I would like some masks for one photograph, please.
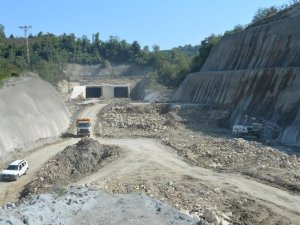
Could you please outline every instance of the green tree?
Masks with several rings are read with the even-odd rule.
[[[224,32],[224,36],[239,32],[240,32],[244,30],[244,26],[239,24],[235,26],[234,27],[232,30],[229,30]]]
[[[254,23],[264,19],[270,17],[274,15],[278,12],[278,8],[276,6],[272,6],[268,8],[259,8],[255,14],[252,19],[252,23]]]
[[[219,42],[221,40],[222,36],[220,35],[211,34],[210,36],[204,39],[201,43],[199,50],[199,55],[194,58],[193,58],[191,66],[191,72],[195,72],[200,71],[201,68],[205,62],[213,46]]]
[[[5,29],[4,25],[0,24],[0,41],[2,41],[6,38],[5,33]]]
[[[159,45],[156,45],[156,44],[152,46],[153,51],[156,52],[160,51],[160,49]]]

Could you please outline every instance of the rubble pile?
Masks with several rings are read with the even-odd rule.
[[[206,225],[233,224],[255,224],[260,224],[261,221],[264,224],[290,224],[287,218],[278,217],[273,216],[269,208],[264,205],[260,204],[247,195],[237,190],[234,186],[230,187],[214,187],[210,184],[193,179],[190,177],[185,177],[182,179],[158,178],[154,180],[140,181],[133,182],[123,181],[116,179],[107,180],[105,190],[113,194],[124,194],[140,192],[145,193],[146,195],[159,200],[173,206],[173,207]]]
[[[198,221],[159,201],[151,198],[143,194],[111,195],[95,189],[91,187],[73,187],[62,189],[54,193],[48,194],[35,195],[24,201],[19,206],[9,203],[0,209],[0,224],[6,225],[8,224],[21,225],[26,224],[55,225],[66,224],[64,225],[82,224],[99,225],[97,224],[115,225],[119,224],[128,225],[153,224],[160,225],[170,224],[183,225],[202,225],[206,224]]]
[[[108,163],[116,159],[121,154],[121,150],[116,146],[101,145],[98,141],[88,138],[84,138],[76,144],[67,147],[66,149],[59,153],[52,159],[47,162],[43,168],[43,169],[38,172],[32,182],[29,183],[21,193],[21,197],[25,197],[30,194],[38,194],[53,190],[54,189],[58,189],[63,186],[76,181],[83,177],[93,173],[97,171]]]
[[[250,176],[260,181],[265,182],[274,186],[292,191],[296,193],[300,193],[300,159],[295,156],[297,155],[290,155],[270,146],[266,146],[259,142],[246,140],[239,138],[217,137],[206,136],[201,134],[190,133],[188,134],[183,134],[179,135],[175,138],[169,137],[162,138],[162,141],[166,144],[175,149],[183,156],[194,165],[218,170],[218,171],[222,170],[230,172],[239,173]],[[283,147],[277,146],[279,148]]]
[[[167,105],[153,105],[149,104],[145,105],[134,105],[127,103],[115,103],[107,106],[99,113],[99,126],[96,132],[99,136],[106,137],[119,137],[134,136],[155,137],[159,137],[167,132],[172,132],[179,129],[184,122],[185,121],[180,120],[176,120],[175,116],[170,110]],[[118,132],[115,132],[115,128],[119,130]],[[119,131],[124,130],[124,133]]]
[[[207,107],[197,107],[193,109],[191,106],[187,107],[172,107],[166,104],[130,104],[127,102],[113,102],[105,107],[99,114],[99,125],[97,129],[97,135],[107,137],[122,137],[139,136],[160,138],[163,143],[177,150],[178,154],[186,158],[192,165],[231,172],[235,172],[250,176],[258,180],[296,193],[300,193],[300,160],[294,155],[289,155],[283,151],[283,146],[268,146],[253,140],[246,140],[239,138],[235,138],[231,135],[231,131],[219,127],[220,123],[228,116],[229,111],[225,110],[211,109]]]

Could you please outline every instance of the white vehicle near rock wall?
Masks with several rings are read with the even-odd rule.
[[[6,169],[2,171],[0,175],[2,181],[3,180],[15,180],[15,181],[21,176],[25,174],[26,174],[27,171],[29,167],[28,168],[28,163],[24,160],[16,160],[11,163],[10,163]]]

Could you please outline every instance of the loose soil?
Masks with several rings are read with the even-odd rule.
[[[132,103],[126,100],[113,101],[94,103],[84,107],[78,117],[91,117],[93,122],[94,139],[83,139],[80,144],[70,146],[64,150],[49,146],[29,155],[32,159],[30,164],[35,165],[29,172],[27,176],[21,178],[17,189],[14,184],[0,185],[4,192],[11,191],[11,195],[5,195],[4,200],[13,199],[12,194],[17,192],[24,184],[32,181],[24,190],[22,194],[30,198],[31,194],[52,191],[58,192],[70,185],[90,186],[114,194],[140,192],[170,205],[198,220],[200,224],[296,224],[300,221],[299,174],[299,159],[278,150],[280,146],[268,146],[255,141],[233,138],[228,130],[219,128],[218,125],[223,124],[230,112],[209,107],[187,105],[154,104]],[[68,142],[76,143],[79,139],[72,138],[67,140],[61,145],[66,147]],[[35,164],[32,160],[38,156],[42,163]],[[102,159],[103,154],[109,156]],[[104,154],[104,148],[109,152]]]
[[[103,145],[97,141],[89,138],[83,138],[77,143],[68,147],[59,153],[45,164],[41,170],[37,172],[33,179],[24,189],[21,194],[21,198],[34,194],[38,194],[60,189],[62,187],[75,182],[83,178],[84,177],[96,172],[110,162],[116,160],[120,156],[121,150],[117,146]]]
[[[299,194],[300,186],[300,166],[299,159],[294,155],[289,155],[281,151],[279,146],[268,146],[256,141],[246,140],[232,137],[229,130],[219,128],[218,125],[222,124],[229,115],[229,111],[197,106],[180,106],[165,104],[133,104],[118,102],[107,105],[100,111],[96,134],[101,137],[118,138],[130,138],[144,137],[160,139],[162,143],[176,150],[178,155],[184,158],[187,163],[193,166],[209,169],[207,172],[211,177],[202,176],[198,177],[193,174],[186,176],[174,171],[170,174],[159,173],[162,169],[158,169],[153,161],[150,168],[143,170],[142,174],[129,175],[121,174],[127,179],[123,179],[118,176],[113,179],[99,182],[99,185],[114,193],[125,193],[133,191],[141,191],[161,200],[167,202],[181,210],[196,214],[201,218],[205,220],[205,211],[210,210],[221,218],[222,213],[229,213],[232,224],[296,224],[299,219],[299,207],[296,206],[299,199],[295,199],[288,209],[283,210],[278,207],[281,203],[274,199],[270,193],[276,195],[281,190],[290,192],[290,198]],[[260,182],[254,184],[243,179],[247,177]],[[153,150],[153,144],[148,143],[150,153],[157,154]],[[260,190],[262,182],[271,188]],[[218,177],[221,181],[224,177],[224,183],[220,185],[217,180],[212,177]],[[101,176],[93,177],[89,181],[101,180]],[[138,159],[129,164],[135,165]],[[217,174],[226,174],[222,178]],[[116,139],[110,143],[118,143]],[[126,149],[134,149],[128,145]],[[209,171],[217,172],[210,175]],[[145,140],[140,143],[148,144]],[[164,167],[164,161],[160,166]],[[255,187],[259,188],[252,192]],[[88,182],[89,178],[83,181]]]
[[[184,157],[187,161],[193,165],[212,169],[218,171],[237,172],[282,189],[288,190],[296,194],[300,194],[300,160],[294,155],[289,155],[283,152],[281,146],[268,146],[256,141],[247,140],[232,137],[229,130],[222,129],[217,126],[228,116],[228,111],[196,106],[187,108],[173,106],[168,104],[160,104],[150,105],[122,103],[107,104],[99,113],[99,119],[98,128],[96,128],[96,134],[101,137],[111,137],[115,138],[132,137],[150,137],[162,139],[163,143],[177,150],[178,154]]]

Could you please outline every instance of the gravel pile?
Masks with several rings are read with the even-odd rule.
[[[127,102],[115,102],[106,106],[99,114],[99,125],[97,129],[98,136],[113,137],[124,137],[139,136],[160,138],[167,145],[178,151],[178,154],[184,157],[193,165],[212,169],[239,173],[250,176],[258,180],[280,188],[286,189],[296,193],[300,193],[300,160],[294,155],[289,155],[281,151],[283,147],[278,145],[273,147],[265,145],[254,140],[247,140],[232,137],[231,130],[221,128],[218,126],[225,126],[224,122],[229,112],[226,110],[221,110],[207,107],[195,106],[182,106],[178,107],[165,104],[130,104]]]
[[[98,129],[96,130],[96,134],[103,137],[115,137],[134,136],[155,137],[159,137],[163,134],[167,132],[171,132],[179,129],[186,122],[179,117],[178,117],[173,113],[168,105],[160,104],[162,105],[134,105],[127,103],[114,103],[108,105],[104,108],[103,108],[99,114],[99,121],[100,121]],[[115,132],[115,129],[125,130],[125,133],[121,132]]]
[[[110,225],[138,225],[142,224],[153,225],[166,225],[170,224],[177,225],[195,225],[208,224],[204,221],[197,221],[161,202],[141,194],[136,194],[118,195],[114,196],[85,187],[72,187],[68,190],[61,190],[54,194],[48,194],[36,195],[17,206],[13,204],[7,204],[0,209],[0,224],[6,225],[10,224],[17,225],[32,225],[36,224],[45,225],[51,224],[52,225],[77,225],[82,224],[97,225],[101,224]]]
[[[77,144],[69,146],[66,149],[59,153],[52,159],[46,163],[42,170],[38,172],[32,182],[27,185],[21,194],[21,197],[25,197],[31,194],[35,194],[44,193],[52,190],[58,189],[63,186],[76,181],[97,171],[108,163],[118,158],[121,152],[121,150],[117,146],[101,145],[98,141],[88,138],[82,138]]]

